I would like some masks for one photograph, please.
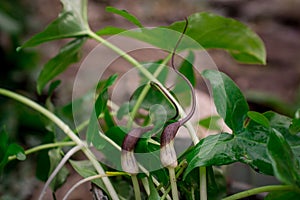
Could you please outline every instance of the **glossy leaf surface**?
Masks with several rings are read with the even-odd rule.
[[[200,13],[196,13],[188,17],[189,25],[185,35],[189,36],[194,41],[183,39],[177,50],[179,51],[190,49],[209,49],[214,48],[226,50],[239,62],[257,64],[266,64],[266,53],[264,44],[257,34],[245,25],[235,20],[210,13],[204,12]],[[118,33],[125,36],[134,38],[148,43],[163,49],[170,51],[172,51],[185,25],[185,21],[180,21],[174,23],[169,26],[159,27],[151,29],[145,28],[138,30],[123,31],[119,28],[108,27],[101,30],[97,32],[102,35],[106,34],[109,35]],[[176,32],[172,32],[173,29]]]
[[[200,45],[206,49],[211,48],[218,48],[226,50],[234,57],[237,61],[247,63],[256,63],[265,64],[266,54],[264,45],[261,39],[249,28],[245,25],[233,19],[227,18],[210,13],[203,12],[194,14],[188,17],[189,25],[187,30],[186,35],[197,41]],[[183,21],[181,22],[176,22],[167,28],[181,32],[182,32],[185,22]]]
[[[232,129],[235,134],[243,130],[243,124],[249,110],[249,108],[246,100],[242,93],[238,87],[228,76],[221,72],[214,70],[206,70],[202,72],[203,76],[208,79],[211,85],[215,105],[218,113],[224,120],[228,127]]]
[[[262,114],[257,112],[251,111],[250,110],[247,114],[250,119],[253,120],[258,123],[268,128],[270,125],[268,119]]]
[[[194,167],[217,165],[217,166],[229,164],[235,162],[241,162],[250,166],[255,170],[265,174],[273,175],[274,164],[270,158],[267,149],[267,145],[272,134],[272,129],[266,127],[253,121],[250,121],[246,128],[241,132],[235,135],[224,133],[209,136],[203,139],[185,155],[189,164],[187,169],[185,175],[189,173]],[[291,135],[288,130],[291,119],[273,112],[267,112],[263,114],[270,123],[270,127],[279,131],[280,131],[287,142],[297,161],[287,158],[286,162],[294,163],[295,162],[299,163],[300,157],[300,140],[299,136]]]

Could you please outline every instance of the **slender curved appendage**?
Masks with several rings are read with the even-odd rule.
[[[174,65],[174,61],[176,50],[183,37],[183,36],[187,29],[188,25],[188,21],[186,18],[186,23],[183,31],[180,37],[175,46],[174,50],[172,54],[171,64],[173,69],[180,77],[184,79],[184,80],[189,86],[191,90],[192,96],[192,106],[191,110],[188,115],[176,122],[170,124],[165,127],[161,136],[160,161],[161,160],[162,165],[168,168],[169,172],[170,181],[172,190],[172,194],[173,200],[179,200],[175,172],[175,167],[178,165],[176,153],[174,146],[174,138],[176,135],[178,131],[178,129],[188,121],[189,121],[193,114],[194,114],[196,105],[194,89],[192,85],[188,79],[176,69]],[[170,99],[171,99],[166,93],[165,95]]]
[[[183,118],[184,119],[179,120],[180,124],[180,126],[184,125],[188,120],[190,120],[193,115],[195,111],[196,105],[196,101],[194,89],[192,85],[188,79],[181,73],[178,71],[174,64],[174,62],[176,50],[178,47],[186,31],[188,26],[188,21],[186,17],[185,19],[186,23],[183,31],[179,39],[176,44],[172,54],[171,63],[171,65],[173,69],[188,85],[191,91],[192,101],[192,106],[190,111],[188,115]]]
[[[107,175],[93,175],[95,176],[91,176],[83,179],[79,181],[74,185],[70,188],[63,198],[62,200],[67,200],[71,193],[75,190],[81,185],[89,181],[90,181],[97,179],[102,178]],[[94,192],[94,190],[91,190],[93,193],[93,195],[97,196],[97,194],[98,193]],[[99,198],[95,200],[101,199]]]
[[[186,18],[186,23],[183,31],[180,37],[177,42],[173,51],[171,61],[171,65],[173,69],[188,85],[191,91],[192,101],[192,106],[190,111],[185,117],[181,119],[177,122],[175,122],[166,126],[161,137],[161,146],[163,147],[167,145],[173,140],[177,133],[178,129],[188,121],[190,120],[193,115],[195,111],[196,105],[196,99],[194,89],[192,85],[188,79],[181,73],[177,70],[174,64],[174,62],[176,50],[178,47],[187,29],[188,25],[188,21]],[[172,99],[166,93],[162,90],[164,93],[168,98],[168,99]]]

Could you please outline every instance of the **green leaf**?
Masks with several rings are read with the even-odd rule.
[[[49,84],[48,97],[51,97],[53,94],[56,88],[58,88],[58,87],[61,83],[61,81],[60,80],[56,80],[56,81],[51,82],[50,86]]]
[[[189,25],[187,30],[186,35],[197,41],[200,45],[206,49],[213,48],[223,49],[228,51],[237,61],[245,63],[249,63],[266,64],[266,54],[264,45],[261,39],[249,28],[245,25],[233,19],[227,18],[210,13],[203,12],[194,14],[188,17]],[[176,22],[167,28],[181,32],[185,24],[185,20],[180,22]]]
[[[79,161],[69,160],[69,161],[72,166],[76,171],[78,174],[85,178],[96,175],[98,174],[95,169],[91,162],[89,160]],[[101,179],[96,179],[92,180],[92,182],[102,189],[107,195],[108,193],[106,189],[106,188]]]
[[[210,13],[203,12],[201,13],[196,13],[188,17],[189,25],[185,34],[190,39],[184,38],[183,39],[178,47],[178,51],[190,49],[209,49],[214,48],[226,50],[239,62],[257,64],[266,64],[266,54],[265,47],[261,39],[253,31],[243,24],[233,19],[227,18]],[[150,29],[146,28],[139,30],[122,31],[121,29],[109,27],[108,29],[102,31],[102,34],[106,33],[111,34],[116,33],[143,41],[168,51],[172,51],[185,25],[185,21],[178,21],[169,26],[159,27]]]
[[[100,81],[97,86],[96,91],[96,92],[98,95],[97,100],[96,98],[95,106],[96,116],[98,117],[104,110],[107,105],[108,96],[107,92],[109,87],[113,85],[116,80],[118,76],[117,74],[113,74],[115,75],[111,75],[108,79]]]
[[[66,167],[62,167],[59,172],[55,177],[51,183],[50,186],[51,187],[53,191],[55,191],[59,188],[64,184],[66,180],[68,175],[69,175],[69,172]],[[49,174],[51,174],[55,169],[61,160],[62,159],[61,150],[62,149],[50,149],[48,153],[50,160],[50,169]]]
[[[300,168],[298,160],[295,157],[290,146],[280,132],[279,132],[275,129],[273,129],[273,131],[269,138],[269,140],[267,146],[267,151],[272,164],[275,176],[281,181],[286,184],[290,184],[300,186],[300,174],[299,172]]]
[[[289,129],[290,133],[295,135],[296,134],[300,133],[300,119],[293,119],[291,125],[290,124]]]
[[[266,127],[252,120],[251,120],[245,129],[241,132],[235,135],[224,133],[209,136],[203,139],[195,146],[191,148],[191,150],[184,154],[189,164],[185,172],[185,176],[195,168],[195,167],[216,165],[217,166],[229,164],[235,162],[241,162],[248,165],[258,172],[270,175],[273,175],[273,164],[268,155],[267,149],[267,145],[272,134],[272,129]],[[291,120],[291,119],[273,112],[267,112],[263,114],[268,120],[271,128],[278,130],[283,136],[288,143],[298,163],[300,162],[300,137],[296,135],[291,135],[288,130]]]
[[[5,128],[6,127],[2,127],[0,131],[0,173],[5,166],[8,162],[8,157],[11,156],[16,156],[18,160],[20,160],[22,161],[26,159],[26,156],[23,148],[19,145],[15,143],[9,143],[8,134]]]
[[[243,130],[243,123],[247,116],[247,112],[250,111],[246,100],[242,93],[238,87],[228,76],[221,72],[214,70],[206,70],[202,72],[203,76],[209,80],[212,88],[213,96],[215,105],[218,113],[224,120],[227,125],[232,129],[235,134]]]
[[[107,35],[113,35],[118,34],[127,30],[121,28],[110,26],[106,26],[108,27],[105,27],[97,31],[96,34],[100,36]]]
[[[270,124],[268,120],[263,114],[253,111],[249,111],[247,114],[250,119],[255,121],[255,122],[260,124],[268,128],[269,126],[270,128]]]
[[[86,40],[86,38],[79,38],[70,42],[63,47],[61,48],[60,52],[46,63],[39,76],[37,82],[37,90],[40,95],[42,91],[42,90],[48,82],[64,71],[66,70],[69,65],[78,61],[80,56],[79,57],[79,52],[82,46]]]
[[[57,19],[56,19],[45,28],[45,30],[37,34],[27,41],[20,47],[17,49],[19,50],[22,48],[35,46],[48,41],[60,39],[65,38],[71,38],[81,36],[87,36],[90,30],[87,19],[87,0],[61,0],[63,7],[63,11],[59,15]]]
[[[143,27],[139,20],[133,15],[129,13],[125,10],[120,10],[116,8],[109,6],[107,8],[106,6],[106,11],[109,12],[119,15],[126,19],[137,26],[141,28]]]
[[[8,155],[10,156],[14,155],[18,158],[17,159],[22,161],[26,159],[26,156],[23,148],[19,145],[15,143],[13,143],[9,145],[7,151]]]
[[[149,186],[150,190],[150,196],[149,194],[148,200],[157,200],[161,199],[157,190],[153,182],[151,177],[148,177]]]
[[[300,192],[299,194],[299,192],[289,191],[273,191],[275,192],[270,192],[265,198],[265,200],[295,200],[299,199]]]
[[[210,166],[214,165],[217,166],[229,164],[237,161],[233,147],[233,139],[234,139],[233,135],[225,133],[221,133],[223,134],[213,135],[209,136],[203,139],[190,151],[185,155],[188,163],[188,166],[185,172],[184,177],[186,177],[194,168],[202,166]]]
[[[209,130],[221,131],[222,129],[218,123],[218,121],[222,118],[219,116],[209,116],[209,117],[202,119],[199,121],[199,125],[200,125]]]

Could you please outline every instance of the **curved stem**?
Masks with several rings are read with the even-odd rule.
[[[108,175],[93,175],[95,176],[91,176],[83,179],[79,181],[74,185],[70,188],[63,198],[63,200],[67,200],[67,199],[72,192],[78,187],[83,184],[89,181],[91,181],[97,179],[102,178]]]
[[[270,185],[268,186],[264,186],[255,188],[245,191],[223,198],[223,200],[235,200],[251,196],[257,194],[265,192],[280,191],[289,191],[298,190],[300,189],[292,185]]]
[[[102,167],[98,161],[96,159],[93,154],[88,148],[86,144],[72,131],[68,125],[67,125],[59,118],[54,114],[48,110],[31,100],[23,96],[10,91],[5,89],[0,88],[0,95],[2,95],[13,99],[23,104],[28,106],[37,111],[53,122],[55,124],[68,136],[79,146],[81,147],[84,153],[92,163],[96,170],[100,175],[105,173]],[[109,179],[107,177],[103,177],[103,182],[105,185],[112,199],[116,200],[120,199],[119,198]]]
[[[72,146],[76,145],[76,143],[72,141],[68,141],[70,142],[59,142],[46,144],[37,146],[32,148],[25,151],[25,155],[29,155],[29,154],[33,153],[46,149],[55,148],[57,147]],[[14,160],[17,158],[16,155],[12,155],[14,156],[9,156],[8,159],[9,161]]]
[[[73,155],[82,148],[80,147],[82,146],[76,146],[72,148],[63,158],[52,173],[51,174],[45,184],[43,188],[41,194],[40,192],[39,200],[42,200],[46,192],[46,190],[52,181],[58,173],[60,170],[64,165],[70,158]]]

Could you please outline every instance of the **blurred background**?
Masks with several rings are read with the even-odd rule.
[[[88,9],[89,21],[92,29],[96,31],[108,25],[112,25],[125,28],[134,28],[131,24],[120,17],[105,12],[105,6],[113,6],[120,9],[124,9],[133,14],[142,22],[145,27],[152,26],[168,25],[177,20],[181,20],[195,12],[207,11],[239,20],[246,24],[260,36],[266,45],[267,55],[267,66],[237,64],[226,52],[219,50],[208,50],[220,70],[228,74],[238,85],[246,95],[252,109],[261,112],[272,109],[280,113],[292,116],[300,103],[300,6],[300,0],[212,0],[208,1],[200,0],[155,0],[151,1],[143,0],[124,0],[120,1],[112,0],[90,0]],[[0,5],[0,57],[1,63],[0,86],[23,94],[42,104],[45,102],[46,95],[36,95],[36,79],[43,65],[47,60],[55,55],[61,46],[60,42],[56,41],[42,45],[36,48],[26,49],[18,53],[15,49],[31,36],[40,31],[56,17],[62,8],[59,0],[1,0]],[[17,142],[26,148],[41,142],[46,142],[49,138],[45,136],[45,130],[41,117],[28,109],[0,96],[0,125],[5,124],[11,139]],[[0,199],[35,199],[33,194],[40,186],[40,182],[35,179],[35,175],[42,176],[33,170],[36,166],[35,162],[29,162],[37,157],[30,157],[25,163],[11,162],[13,171],[7,170],[0,180]],[[241,164],[234,164],[227,169],[228,179],[232,186],[232,192],[234,192],[248,188],[254,185],[263,185],[276,180],[266,176],[258,176],[250,169]],[[58,93],[54,95],[54,103],[63,104],[71,100],[70,92],[79,64],[72,65],[62,76],[64,88],[59,88]],[[83,58],[95,47],[96,43],[89,41],[84,47]]]

